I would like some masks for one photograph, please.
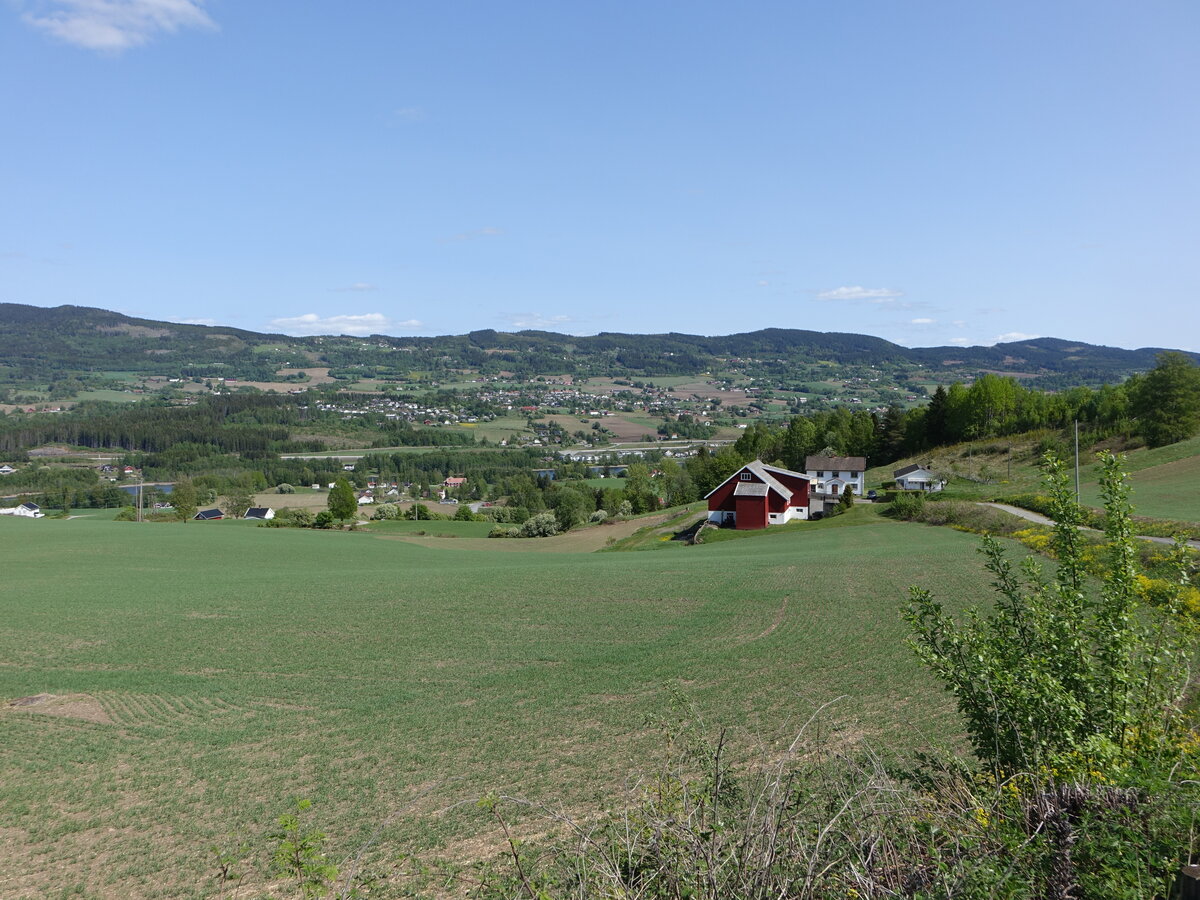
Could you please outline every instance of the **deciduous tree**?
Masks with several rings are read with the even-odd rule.
[[[189,521],[195,516],[198,506],[198,499],[196,489],[190,479],[182,479],[175,483],[171,496],[172,505],[178,518],[185,522]]]
[[[348,481],[343,477],[339,477],[336,481],[328,496],[327,507],[331,514],[340,521],[354,518],[357,513],[357,500],[353,490]]]
[[[1172,351],[1159,354],[1157,366],[1136,382],[1131,397],[1133,413],[1137,417],[1139,430],[1151,446],[1160,446],[1186,439],[1200,432],[1200,368],[1184,354]]]

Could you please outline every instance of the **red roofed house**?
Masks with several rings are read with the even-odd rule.
[[[443,487],[450,488],[463,486],[466,481],[466,477],[448,477],[443,482]]]
[[[807,519],[809,502],[809,477],[801,473],[768,465],[757,460],[744,466],[707,495],[709,520],[716,524],[734,524],[738,530],[760,529],[798,519]]]

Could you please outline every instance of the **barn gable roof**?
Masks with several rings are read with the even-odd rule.
[[[740,482],[736,485],[733,493],[735,497],[748,496],[756,496],[765,497],[773,487],[761,482]]]
[[[809,481],[810,477],[802,473],[768,465],[758,460],[754,460],[739,469],[705,496],[704,500],[714,494],[744,470],[750,470],[762,480],[763,491],[752,493],[748,490],[743,492],[742,487],[749,488],[755,487],[754,483],[739,483],[735,490],[735,496],[766,496],[768,488],[778,493],[786,500],[792,497],[793,492],[774,477],[772,473],[780,474]]]

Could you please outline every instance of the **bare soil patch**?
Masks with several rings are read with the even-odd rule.
[[[44,693],[7,701],[6,709],[79,720],[100,724],[114,724],[108,714],[96,699],[86,694],[59,695]]]
[[[747,398],[745,391],[739,389],[725,390],[700,383],[695,385],[682,385],[670,391],[670,396],[682,400],[690,400],[694,395],[706,399],[717,399],[723,403],[742,404],[746,402]]]
[[[173,330],[128,324],[120,324],[111,326],[97,326],[96,330],[101,333],[108,334],[124,334],[134,337],[156,338],[174,335]]]

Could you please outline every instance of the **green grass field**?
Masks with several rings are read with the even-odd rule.
[[[1200,437],[1151,450],[1141,449],[1128,453],[1126,466],[1134,492],[1135,513],[1139,515],[1193,522],[1200,522]],[[1081,498],[1085,504],[1097,507],[1102,505],[1096,481],[1095,466],[1089,466],[1081,471]]]
[[[923,747],[954,732],[950,703],[907,651],[898,612],[912,583],[933,587],[950,606],[991,594],[968,534],[876,519],[851,527],[800,530],[660,553],[526,553],[504,540],[506,552],[457,548],[458,541],[398,541],[407,526],[434,532],[475,523],[394,523],[363,534],[245,527],[245,523],[131,524],[95,519],[0,521],[6,589],[0,603],[0,829],[7,864],[0,871],[0,897],[200,897],[212,891],[210,845],[244,837],[255,843],[296,796],[313,800],[312,822],[327,831],[335,859],[354,851],[393,811],[407,810],[385,828],[380,846],[469,859],[496,850],[496,835],[479,811],[452,805],[491,790],[554,801],[584,812],[649,767],[663,739],[645,718],[669,710],[669,684],[681,687],[713,725],[725,725],[745,753],[767,752],[789,739],[817,705],[832,699],[835,741],[873,739],[897,748]]]
[[[607,476],[605,477],[600,477],[581,479],[578,481],[594,489],[601,489],[624,490],[627,478],[616,476]]]
[[[868,470],[867,485],[875,488],[892,476],[892,471],[908,462],[934,462],[934,470],[950,476],[949,489],[959,496],[971,499],[988,499],[1007,494],[1040,491],[1041,479],[1033,441],[1021,436],[980,441],[937,450],[923,456]],[[1186,441],[1154,449],[1139,448],[1126,453],[1125,467],[1134,490],[1135,513],[1139,515],[1200,523],[1200,436]],[[1092,452],[1085,448],[1081,450],[1080,494],[1083,504],[1098,508],[1102,506],[1097,480],[1099,472]],[[1011,460],[1005,448],[1012,445]]]
[[[485,538],[494,526],[493,522],[480,522],[425,520],[410,521],[406,520],[369,521],[359,526],[373,534],[413,535],[425,535],[456,538]],[[456,507],[435,505],[431,507],[441,514]]]

